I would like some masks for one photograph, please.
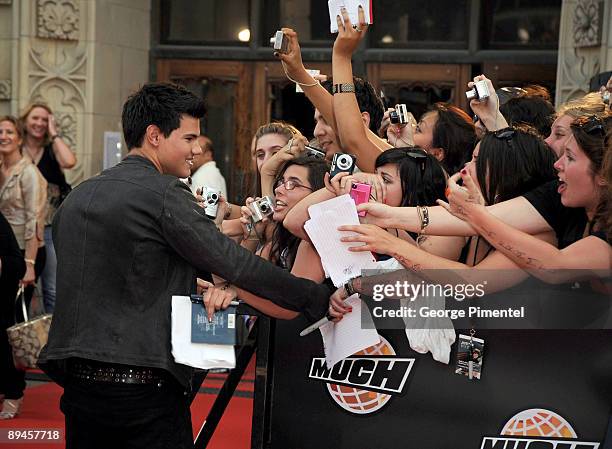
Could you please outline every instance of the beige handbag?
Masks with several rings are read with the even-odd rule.
[[[6,329],[9,342],[12,347],[13,357],[15,368],[19,370],[24,370],[28,368],[36,368],[39,354],[42,348],[47,342],[52,316],[51,314],[45,314],[32,320],[28,320],[27,312],[24,295],[24,289],[22,285],[17,293],[16,302],[21,296],[21,302],[23,314],[25,321],[14,325]]]

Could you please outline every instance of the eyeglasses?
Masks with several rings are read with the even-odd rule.
[[[298,187],[305,188],[312,191],[313,189],[310,187],[308,187],[297,182],[291,179],[284,181],[283,179],[279,179],[275,184],[274,188],[276,189],[282,185],[284,186],[287,191],[289,191],[293,190]]]
[[[508,128],[501,129],[494,132],[493,134],[495,138],[505,141],[511,149],[513,149],[512,140],[516,133],[516,130],[512,128],[508,127]]]
[[[595,115],[591,115],[591,116],[579,118],[575,120],[572,126],[585,131],[587,134],[592,134],[598,133],[605,137],[606,132],[603,120],[599,117]]]

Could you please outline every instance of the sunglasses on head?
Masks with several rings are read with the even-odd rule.
[[[511,149],[513,148],[512,141],[512,140],[516,133],[516,130],[510,127],[502,129],[493,132],[494,137],[498,139],[499,140],[505,141]]]
[[[413,150],[404,150],[404,155],[416,161],[417,163],[420,162],[421,175],[425,170],[425,166],[427,159],[427,155],[426,153]]]
[[[584,131],[588,134],[600,134],[605,137],[606,132],[603,120],[599,117],[595,115],[590,116],[576,119],[572,125],[577,128]]]

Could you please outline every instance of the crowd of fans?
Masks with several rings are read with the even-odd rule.
[[[221,229],[251,250],[282,267],[301,274],[303,257],[308,257],[309,272],[300,275],[320,282],[324,279],[319,260],[303,228],[311,205],[349,192],[356,182],[372,185],[371,201],[357,208],[366,213],[359,226],[347,226],[344,241],[360,244],[351,250],[374,252],[378,260],[394,258],[397,266],[415,271],[438,268],[480,268],[479,277],[489,270],[513,270],[513,275],[495,278],[487,292],[504,290],[525,280],[530,274],[552,284],[574,281],[587,272],[597,276],[610,276],[610,164],[612,115],[605,95],[594,92],[553,109],[549,92],[539,85],[497,89],[481,74],[465,87],[470,90],[477,82],[485,82],[491,95],[486,99],[469,101],[473,119],[456,105],[436,102],[416,123],[392,124],[389,118],[394,109],[386,110],[370,84],[352,75],[351,55],[365,35],[344,18],[334,45],[332,78],[323,82],[310,76],[303,66],[296,32],[288,28],[282,29],[289,41],[287,52],[277,53],[288,79],[299,84],[315,108],[315,139],[309,143],[323,150],[328,164],[337,152],[355,154],[358,171],[331,176],[320,168],[316,179],[306,175],[287,177],[287,167],[305,164],[307,139],[289,124],[271,123],[261,126],[253,140],[252,155],[259,176],[254,198],[248,198],[239,218],[222,222]],[[275,198],[276,213],[253,226],[249,204],[267,194]],[[332,298],[329,313],[339,319],[347,311],[342,302],[347,296],[343,287]]]
[[[294,126],[278,122],[263,124],[253,136],[251,154],[258,184],[243,205],[231,204],[222,197],[214,220],[220,230],[244,248],[299,277],[321,283],[328,282],[321,259],[304,230],[310,205],[348,193],[355,182],[372,186],[371,200],[357,208],[366,213],[360,226],[346,226],[343,241],[358,244],[351,250],[373,252],[379,260],[394,259],[397,266],[418,272],[430,268],[505,269],[515,273],[488,285],[493,292],[518,284],[531,275],[553,284],[583,280],[585,270],[593,276],[608,276],[611,265],[612,112],[600,93],[592,93],[561,106],[555,112],[547,90],[539,86],[496,89],[484,75],[477,76],[466,88],[485,81],[491,96],[469,101],[474,117],[452,104],[436,103],[415,123],[394,124],[371,84],[352,75],[351,56],[365,35],[366,24],[353,27],[347,17],[342,18],[333,50],[331,79],[322,82],[310,76],[302,63],[297,35],[292,29],[282,29],[289,41],[288,52],[276,54],[289,80],[297,82],[315,108],[314,140],[310,141]],[[13,266],[2,264],[2,311],[3,327],[13,325],[14,301],[19,284],[26,286],[26,299],[41,272],[47,311],[53,310],[55,260],[49,226],[54,212],[70,189],[61,170],[75,165],[74,156],[58,133],[49,107],[38,103],[27,109],[22,118],[0,117],[0,154],[2,159],[0,186],[0,220],[3,246],[17,254]],[[299,313],[240,288],[225,284],[225,293],[206,303],[210,315],[238,297],[268,315],[282,319],[294,319]],[[16,416],[24,387],[23,374],[13,369],[6,335],[2,339],[2,382],[0,392],[5,395],[2,419]],[[337,320],[350,311],[343,302],[351,290],[361,290],[358,279],[334,292],[329,305],[329,314]],[[336,153],[355,154],[358,170],[330,176],[330,162]],[[195,171],[212,160],[212,141],[201,144],[211,154],[194,168],[189,182],[198,199],[204,201],[201,188],[210,187]],[[265,197],[272,199],[273,214],[256,220],[253,205]],[[320,158],[308,152],[309,143],[325,154]],[[213,186],[225,196],[225,181]],[[219,177],[215,164],[208,166]]]

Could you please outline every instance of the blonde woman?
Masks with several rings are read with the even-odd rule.
[[[0,211],[10,224],[26,263],[26,272],[20,283],[26,288],[26,303],[31,299],[34,284],[45,264],[45,253],[42,226],[46,209],[46,195],[47,183],[28,157],[21,154],[22,133],[16,118],[9,116],[0,117]],[[0,388],[0,394],[6,395],[0,415],[0,419],[11,419],[17,415],[21,404],[25,387],[24,373],[16,370],[10,361],[1,364],[3,381]],[[3,311],[3,320],[10,326],[15,315],[13,308]],[[7,303],[14,307],[13,298],[1,298]]]
[[[56,210],[71,188],[66,181],[63,170],[71,168],[76,164],[76,159],[72,151],[59,132],[52,110],[45,103],[34,103],[26,108],[20,119],[24,129],[24,139],[23,146],[24,154],[30,157],[48,184],[47,196],[48,200],[47,215],[45,221],[44,237],[46,248],[46,264],[42,276],[43,297],[46,311],[52,313],[55,302],[55,274],[57,263],[51,233],[51,223]]]

